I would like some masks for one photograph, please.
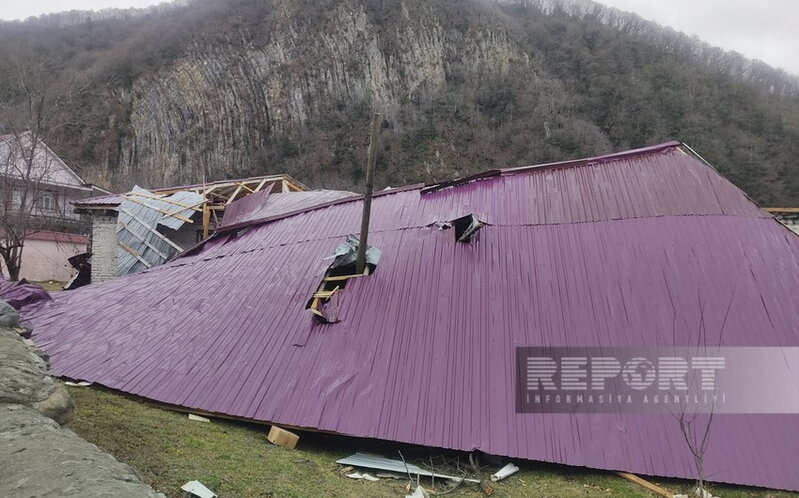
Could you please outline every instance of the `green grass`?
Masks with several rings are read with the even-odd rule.
[[[55,281],[49,280],[51,281],[32,281],[28,283],[42,287],[45,291],[58,291],[63,290],[64,286],[66,282]]]
[[[407,480],[382,479],[378,482],[355,481],[342,475],[336,460],[358,451],[370,451],[396,458],[398,449],[412,463],[429,467],[431,461],[438,472],[457,473],[467,460],[467,454],[326,434],[303,432],[296,450],[286,450],[266,442],[267,426],[215,419],[210,423],[189,421],[186,414],[170,411],[114,392],[93,387],[69,387],[77,406],[74,419],[68,427],[83,437],[136,469],[144,481],[171,497],[181,496],[179,487],[189,480],[199,480],[222,497],[353,497],[360,496],[393,497],[404,496]],[[498,483],[493,483],[495,497],[652,497],[652,493],[611,473],[556,465],[514,461],[521,467],[520,472]],[[757,489],[719,485],[710,489],[725,498],[799,496]],[[687,493],[691,486],[689,481],[649,479],[675,492]],[[465,483],[447,497],[476,497],[484,495],[477,485]],[[486,478],[500,466],[484,464],[481,477]],[[423,479],[422,484],[427,489],[442,491],[445,487]]]

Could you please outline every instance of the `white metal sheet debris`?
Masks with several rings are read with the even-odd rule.
[[[372,482],[379,481],[380,479],[371,475],[367,473],[362,474],[357,472],[346,474],[346,477],[353,479],[360,480],[364,480]]]
[[[508,464],[501,468],[501,469],[491,476],[491,480],[495,482],[499,481],[519,471],[519,467],[512,463],[508,463]]]
[[[426,491],[422,486],[416,486],[416,487],[415,491],[411,494],[410,495],[406,495],[405,498],[429,498],[429,494]]]
[[[181,490],[185,491],[191,495],[200,498],[216,498],[217,495],[201,483],[195,480],[196,481],[190,481],[181,486]]]
[[[422,476],[439,478],[457,481],[462,481],[475,483],[479,483],[480,479],[472,479],[440,474],[425,470],[415,465],[406,463],[402,461],[390,459],[379,455],[367,453],[359,452],[348,457],[338,460],[337,463],[344,465],[381,470],[400,473],[409,474],[412,476]]]

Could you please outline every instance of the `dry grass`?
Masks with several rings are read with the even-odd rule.
[[[355,481],[340,474],[341,466],[334,461],[360,450],[381,453],[395,458],[399,448],[408,460],[423,466],[431,462],[440,467],[446,457],[449,468],[436,468],[437,471],[457,472],[458,458],[463,468],[467,454],[317,433],[302,433],[297,449],[292,451],[273,446],[265,440],[266,426],[215,419],[210,423],[188,421],[187,415],[162,409],[117,393],[94,387],[69,388],[78,407],[69,428],[136,469],[147,483],[169,496],[180,497],[179,486],[190,480],[199,480],[222,497],[354,497],[359,496],[392,497],[404,496],[407,480],[382,479],[378,482]],[[494,484],[495,496],[506,497],[650,497],[655,495],[611,473],[530,462],[516,462],[522,470],[505,480]],[[737,487],[719,486],[712,490],[725,498],[748,497],[786,497],[795,495]],[[476,484],[464,484],[447,497],[473,497],[484,496]],[[691,483],[684,481],[669,481],[662,484],[674,491],[687,493]],[[482,469],[484,479],[497,469],[499,465],[488,465]],[[423,480],[421,485],[440,491],[446,489],[438,483],[433,486]]]

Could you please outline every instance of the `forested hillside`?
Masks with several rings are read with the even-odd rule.
[[[764,204],[799,204],[799,78],[639,19],[583,0],[472,1],[468,0],[194,0],[142,10],[57,14],[22,22],[0,23],[0,103],[31,103],[30,94],[41,95],[39,106],[59,112],[42,113],[49,143],[88,180],[117,189],[128,188],[135,182],[149,187],[284,171],[315,187],[357,188],[362,179],[370,114],[377,109],[384,117],[377,171],[378,186],[437,181],[493,168],[574,158],[676,139],[685,141],[754,198]],[[7,106],[0,110],[0,126],[6,129],[30,124],[30,106]]]

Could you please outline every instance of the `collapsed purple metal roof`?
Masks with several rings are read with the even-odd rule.
[[[323,190],[277,193],[272,194],[269,188],[247,196],[231,204],[226,208],[221,224],[215,228],[218,233],[241,227],[269,221],[308,210],[327,206],[331,203],[347,198],[359,199],[363,197],[351,192],[332,190]]]
[[[8,281],[0,274],[0,299],[4,300],[13,307],[17,309],[25,307],[31,309],[43,302],[51,299],[50,294],[42,288],[36,285],[28,284],[24,279],[19,281],[13,282]]]
[[[686,346],[696,339],[696,318],[702,314],[710,339],[726,346],[799,346],[799,241],[725,179],[674,142],[632,152],[545,167],[504,170],[431,188],[394,190],[374,198],[369,241],[384,253],[374,275],[350,281],[341,293],[338,323],[318,324],[304,307],[325,273],[330,255],[347,234],[358,232],[362,203],[347,199],[252,226],[245,234],[221,234],[197,250],[162,266],[141,273],[55,295],[54,301],[31,311],[35,342],[49,354],[54,374],[89,381],[165,403],[239,417],[360,436],[642,474],[693,478],[695,463],[671,414],[516,414],[514,348],[518,346]],[[705,464],[708,480],[799,490],[799,415],[716,415]],[[471,213],[486,223],[473,244],[456,244],[451,230],[439,230],[437,224]]]

